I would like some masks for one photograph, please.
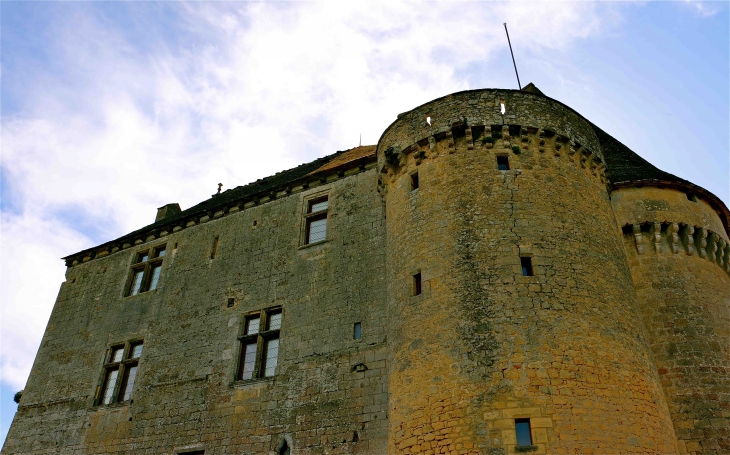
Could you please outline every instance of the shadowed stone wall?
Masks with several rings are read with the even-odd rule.
[[[670,410],[681,453],[702,454],[730,453],[730,277],[728,237],[716,213],[702,200],[694,200],[678,190],[651,188],[625,188],[615,192],[612,197],[619,224],[625,232],[624,242],[638,296],[643,319],[650,336],[650,343]]]

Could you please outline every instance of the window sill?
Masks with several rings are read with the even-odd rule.
[[[271,377],[251,379],[249,380],[239,380],[233,381],[230,385],[231,388],[238,389],[245,388],[250,386],[261,385],[267,383],[272,382],[276,376],[271,376]]]
[[[150,295],[156,293],[160,288],[159,286],[158,288],[151,290],[150,290],[133,295],[128,295],[123,297],[123,299],[127,299],[134,298],[146,295]]]
[[[299,250],[305,249],[316,246],[322,245],[327,243],[331,240],[328,239],[327,239],[303,245],[299,247]]]
[[[129,406],[133,400],[127,400],[129,401],[118,402],[107,404],[101,404],[93,406],[88,410],[90,411],[109,410],[113,410],[125,408]]]
[[[530,452],[537,451],[538,447],[534,445],[528,445],[526,446],[516,446],[515,448],[515,452],[520,453]]]

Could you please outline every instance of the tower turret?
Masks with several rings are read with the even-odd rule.
[[[528,425],[530,448],[536,453],[611,452],[672,453],[677,451],[673,428],[639,314],[635,290],[607,190],[601,146],[589,122],[564,105],[538,94],[504,90],[478,90],[457,93],[428,103],[403,114],[382,134],[377,150],[381,189],[386,207],[390,421],[389,453],[513,453],[518,445],[516,427]]]

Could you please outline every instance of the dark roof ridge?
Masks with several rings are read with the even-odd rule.
[[[722,200],[711,192],[702,187],[682,178],[658,168],[593,123],[590,123],[596,134],[603,149],[609,181],[613,188],[644,186],[667,187],[673,187],[679,189],[688,190],[707,201],[718,214],[724,226],[726,233],[730,234],[730,211]]]
[[[224,207],[232,202],[248,198],[255,198],[263,193],[269,193],[287,185],[309,178],[313,179],[319,169],[336,158],[346,153],[359,148],[373,147],[373,157],[375,145],[371,146],[360,146],[345,150],[338,151],[334,153],[260,179],[245,185],[226,190],[184,210],[172,217],[157,221],[112,240],[85,249],[62,258],[68,262],[72,258],[106,247],[118,244],[126,240],[131,240],[147,232],[151,232],[174,224],[185,219],[198,215],[211,212]],[[351,161],[343,163],[339,166],[330,170],[367,159],[371,155],[367,155]],[[328,172],[327,168],[323,172]]]

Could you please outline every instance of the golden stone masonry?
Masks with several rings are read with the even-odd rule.
[[[218,194],[186,211],[173,203],[160,208],[154,223],[122,237],[64,258],[68,269],[2,454],[133,454],[137,455],[318,454],[730,454],[730,212],[719,198],[699,186],[658,169],[573,110],[529,85],[521,90],[489,89],[458,92],[399,115],[376,144],[347,150]]]

